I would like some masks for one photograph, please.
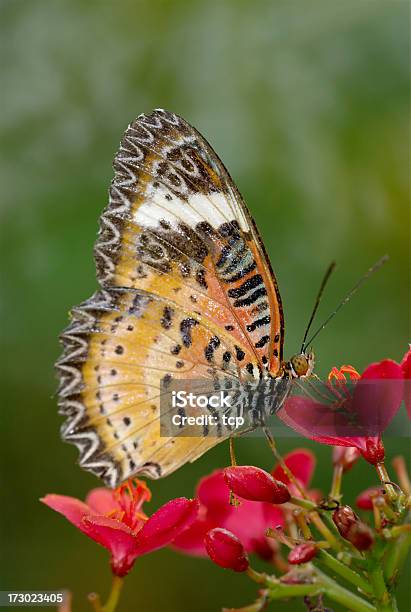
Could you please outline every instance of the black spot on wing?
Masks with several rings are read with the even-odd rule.
[[[236,357],[238,361],[242,361],[244,359],[245,355],[245,353],[240,347],[236,346],[235,347],[236,353]]]
[[[270,337],[269,335],[265,335],[257,342],[256,342],[254,346],[257,348],[261,348],[270,341]]]
[[[172,320],[174,313],[174,311],[172,307],[166,306],[163,311],[163,315],[161,319],[161,324],[164,329],[168,329],[170,328],[172,324]]]
[[[194,326],[198,325],[198,320],[189,317],[182,320],[180,324],[180,331],[183,344],[187,348],[191,346],[192,342],[191,330]]]
[[[210,339],[210,340],[204,351],[206,359],[210,362],[213,361],[214,353],[215,349],[219,347],[220,343],[219,337],[215,336]]]

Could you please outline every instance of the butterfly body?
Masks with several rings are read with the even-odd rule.
[[[58,362],[60,411],[67,417],[62,429],[63,438],[76,444],[80,451],[80,465],[102,477],[111,487],[139,472],[155,479],[170,473],[186,462],[194,460],[230,433],[226,431],[196,438],[160,436],[159,428],[161,388],[175,380],[211,381],[214,385],[261,385],[261,381],[275,381],[271,401],[267,389],[261,393],[266,411],[273,412],[289,393],[286,381],[303,373],[304,368],[286,369],[282,359],[284,328],[281,301],[276,281],[253,221],[238,191],[222,163],[205,140],[179,116],[158,109],[149,116],[142,115],[127,128],[114,162],[115,176],[111,184],[109,204],[102,214],[95,255],[100,290],[73,310],[71,323],[62,335],[64,353]]]

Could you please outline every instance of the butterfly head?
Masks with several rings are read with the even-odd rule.
[[[315,359],[313,351],[305,351],[295,355],[286,363],[285,368],[286,373],[292,378],[308,377],[312,374],[314,367],[315,363]]]

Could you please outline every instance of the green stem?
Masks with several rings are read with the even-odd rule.
[[[250,565],[246,571],[247,575],[255,582],[259,584],[265,584],[266,582],[266,575],[262,573],[255,571]]]
[[[327,552],[323,550],[318,550],[317,556],[318,562],[333,572],[360,589],[366,594],[370,595],[370,587],[368,582],[361,575],[349,568]]]
[[[291,503],[307,510],[311,510],[316,511],[317,509],[317,505],[313,502],[307,499],[302,498],[293,496],[292,495],[290,499],[290,503]]]
[[[377,612],[392,612],[397,609],[395,601],[392,599],[385,583],[382,568],[378,563],[369,571],[369,578],[374,593]]]
[[[113,576],[112,588],[108,599],[106,603],[102,608],[102,612],[115,612],[119,599],[123,584],[123,578],[117,576]]]
[[[322,593],[332,600],[342,605],[347,610],[354,612],[377,612],[374,606],[355,594],[339,585],[332,579],[315,568],[314,582],[303,584],[286,584],[267,579],[268,597],[270,601],[297,597],[314,596]]]
[[[97,593],[91,592],[93,593],[89,593],[88,598],[90,604],[95,612],[102,612],[102,607],[99,595]]]
[[[391,585],[395,583],[398,576],[399,575],[407,557],[409,549],[411,545],[411,532],[401,534],[397,539],[394,539],[389,543],[384,560],[384,576],[388,584]]]
[[[375,466],[379,477],[381,482],[384,486],[385,490],[386,490],[388,499],[392,504],[397,498],[397,494],[394,487],[390,483],[390,479],[386,468],[383,462]]]
[[[376,608],[371,604],[338,584],[333,580],[318,570],[315,570],[319,578],[319,582],[323,584],[324,588],[324,594],[328,596],[328,598],[342,605],[347,610],[354,612],[375,612]]]
[[[323,592],[322,584],[282,584],[278,583],[273,589],[272,584],[269,589],[269,599],[272,600],[284,599],[294,597],[314,596],[319,594]]]
[[[295,505],[310,511],[310,518],[312,522],[318,530],[327,541],[331,547],[337,550],[341,550],[341,545],[334,535],[326,525],[322,519],[322,513],[320,517],[319,511],[320,510],[317,505],[309,500],[296,497],[292,496],[290,499],[290,502]]]
[[[326,525],[321,516],[317,513],[310,513],[311,520],[318,530],[327,541],[331,547],[338,551],[341,550],[342,546],[341,544],[330,530]]]
[[[340,501],[342,496],[341,493],[341,488],[343,472],[343,466],[338,464],[334,466],[332,485],[330,494],[330,498],[335,500]]]

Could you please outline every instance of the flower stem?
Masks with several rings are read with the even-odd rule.
[[[340,501],[342,496],[341,493],[341,488],[343,472],[344,470],[342,464],[338,464],[334,466],[332,485],[330,494],[330,498],[334,500]]]
[[[114,612],[117,606],[122,588],[123,584],[123,578],[117,576],[113,576],[112,588],[108,599],[106,603],[102,608],[102,612]]]
[[[380,612],[392,612],[398,609],[394,600],[392,599],[385,583],[382,569],[379,564],[375,564],[369,572],[369,577],[376,601],[376,609]]]
[[[323,511],[325,510],[319,506],[312,501],[308,499],[303,499],[295,496],[291,496],[289,502],[304,509],[318,512],[329,524],[329,525],[335,529],[335,527],[327,511]]]
[[[249,566],[247,570],[246,571],[247,575],[254,581],[259,584],[265,584],[267,578],[265,574],[256,571]]]
[[[91,592],[93,593],[89,593],[88,598],[89,601],[94,611],[95,612],[102,612],[102,607],[100,597],[97,593]]]
[[[395,583],[405,561],[407,557],[409,549],[411,545],[411,532],[405,532],[396,539],[394,539],[389,543],[384,560],[384,575],[387,582],[390,586]]]
[[[298,508],[293,511],[293,517],[297,524],[305,540],[309,541],[313,539],[310,529],[305,518],[305,513],[300,509]]]
[[[64,600],[62,604],[58,607],[58,612],[71,612],[72,610],[72,593],[69,591],[65,591],[64,596]]]
[[[375,465],[377,472],[382,484],[383,484],[390,502],[394,502],[397,498],[397,494],[394,487],[390,483],[390,479],[386,468],[383,462]]]
[[[283,458],[277,449],[275,441],[270,431],[267,427],[263,427],[263,431],[272,452],[276,458],[280,465],[283,470],[288,477],[290,481],[294,484],[303,498],[307,498],[307,494],[305,490],[301,484],[286,464]]]
[[[411,484],[409,476],[404,458],[401,456],[396,456],[392,461],[392,466],[396,472],[399,483],[404,492],[411,494]]]
[[[291,597],[296,597],[313,596],[318,595],[323,592],[322,586],[319,584],[283,584],[279,583],[274,586],[274,589],[271,585],[269,588],[269,597],[270,601],[274,600],[290,598]]]
[[[324,550],[319,550],[317,554],[318,562],[329,569],[334,573],[345,579],[348,582],[361,589],[365,594],[370,595],[370,587],[368,582],[361,575],[349,568],[334,557]]]
[[[315,570],[319,578],[319,583],[323,584],[323,590],[324,594],[334,601],[342,605],[347,610],[354,612],[375,612],[376,608],[371,604],[338,584],[332,579],[318,570]]]
[[[307,510],[311,510],[310,517],[311,521],[326,540],[327,540],[331,547],[335,548],[336,550],[340,550],[341,546],[334,535],[326,525],[322,519],[317,511],[318,509],[317,505],[311,501],[307,499],[303,499],[293,496],[290,498],[290,502],[294,504]]]
[[[327,541],[330,545],[330,546],[336,550],[340,550],[342,547],[341,545],[334,535],[329,529],[323,521],[317,512],[310,515],[312,521],[318,530]]]
[[[290,500],[290,504],[291,503],[307,510],[316,510],[317,507],[315,503],[307,499],[299,498],[300,497],[291,496]]]
[[[267,581],[268,590],[268,596],[270,601],[295,597],[314,596],[322,593],[332,600],[342,605],[347,610],[354,612],[375,612],[376,608],[374,606],[353,593],[337,584],[335,581],[316,569],[315,582],[296,584],[289,584]]]

